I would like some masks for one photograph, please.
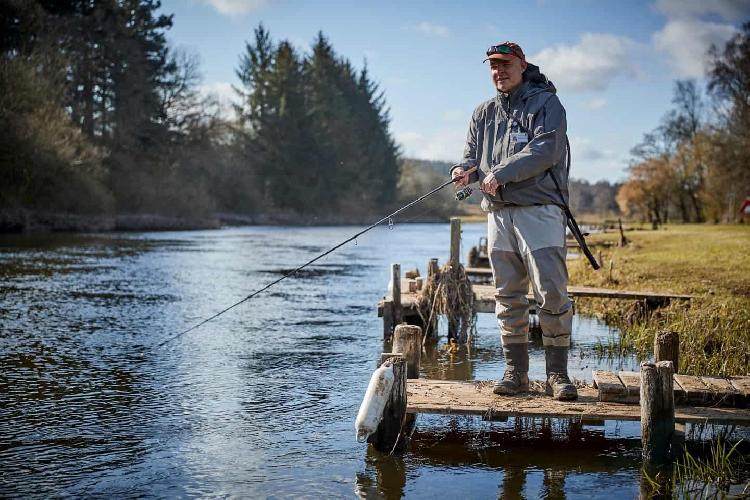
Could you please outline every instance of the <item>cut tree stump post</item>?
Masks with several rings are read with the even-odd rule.
[[[672,446],[675,431],[673,381],[674,368],[671,361],[663,361],[655,363],[643,362],[640,368],[640,378],[641,382],[640,391],[641,427],[643,456],[644,462],[655,465],[665,464],[671,461],[672,455]]]
[[[392,264],[391,267],[392,293],[391,299],[393,304],[392,308],[393,310],[393,322],[394,326],[401,323],[403,316],[401,300],[401,275],[400,264]]]
[[[407,373],[407,363],[404,355],[391,353],[384,363],[392,363],[394,372],[394,380],[391,392],[383,413],[383,417],[375,433],[367,439],[379,452],[387,453],[396,452],[400,453],[404,450],[407,440],[402,433],[402,427],[406,419],[407,393],[406,389]]]
[[[422,330],[419,326],[402,324],[396,326],[394,333],[392,351],[394,353],[402,353],[407,362],[407,379],[415,379],[419,378],[419,373],[422,345]]]
[[[674,373],[679,373],[679,335],[677,332],[669,331],[662,331],[656,335],[654,343],[654,356],[655,362],[666,361],[670,361],[673,363]]]
[[[453,270],[457,270],[460,262],[460,253],[461,231],[461,222],[459,217],[452,217],[450,220],[450,264]]]

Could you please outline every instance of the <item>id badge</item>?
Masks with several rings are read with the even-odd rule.
[[[514,132],[512,133],[511,134],[511,142],[518,144],[519,143],[528,143],[528,137],[526,133],[524,132]]]

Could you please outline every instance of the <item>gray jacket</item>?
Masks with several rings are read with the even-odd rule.
[[[565,111],[556,95],[556,89],[539,70],[537,66],[529,64],[523,75],[523,83],[509,94],[498,93],[496,97],[481,104],[475,109],[470,122],[462,165],[470,166],[478,163],[480,168],[470,177],[470,182],[482,181],[486,175],[494,175],[500,185],[494,197],[483,193],[482,208],[486,211],[505,206],[521,206],[568,203],[568,161],[566,132],[567,128]],[[514,116],[530,133],[528,137],[510,115]],[[554,173],[562,192],[562,199],[550,174]]]

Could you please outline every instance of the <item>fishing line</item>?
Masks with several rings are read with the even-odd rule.
[[[213,315],[205,319],[193,326],[157,344],[156,347],[161,347],[174,340],[188,333],[213,320],[234,308],[247,301],[285,279],[294,275],[306,267],[331,253],[381,224],[385,222],[389,222],[389,227],[393,227],[393,218],[397,215],[439,191],[455,181],[451,179],[390,214],[382,218],[376,222],[302,265],[288,272],[282,276]],[[477,168],[475,166],[464,173],[467,175],[471,173]]]

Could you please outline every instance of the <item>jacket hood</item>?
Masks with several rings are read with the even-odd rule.
[[[539,67],[531,63],[527,63],[527,67],[522,76],[524,82],[529,84],[528,89],[524,97],[527,97],[541,91],[549,92],[555,94],[556,92],[556,88],[552,82],[540,71]]]

